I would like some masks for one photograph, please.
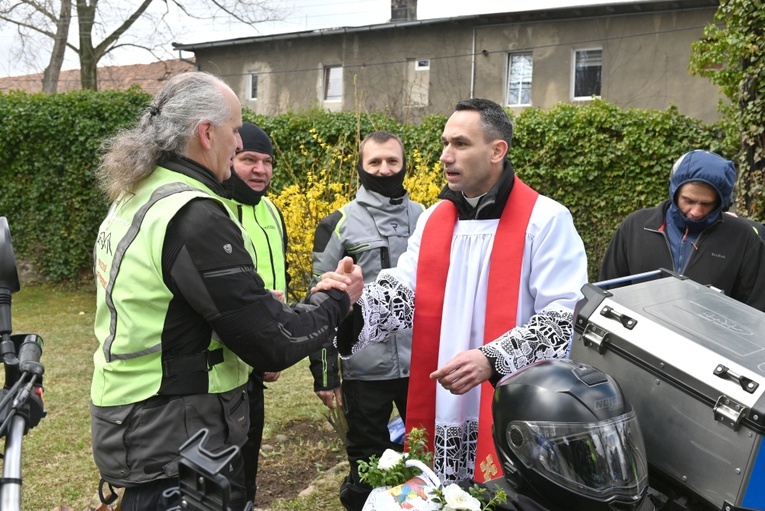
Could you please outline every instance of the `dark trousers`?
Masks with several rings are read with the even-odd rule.
[[[162,511],[170,508],[176,505],[180,504],[179,494],[175,494],[171,497],[164,497],[163,493],[167,490],[178,487],[178,479],[161,479],[137,486],[125,488],[120,507],[121,511]]]
[[[388,426],[394,403],[399,411],[401,418],[405,420],[408,385],[408,378],[387,380],[371,381],[343,379],[342,384],[344,410],[348,425],[346,440],[346,450],[350,466],[350,473],[340,488],[340,501],[348,511],[360,511],[373,487],[360,482],[357,463],[359,460],[366,461],[373,455],[380,457],[386,449],[402,451],[404,446],[390,441]]]
[[[257,484],[256,480],[257,476],[259,460],[259,453],[261,445],[264,426],[264,386],[261,378],[253,373],[248,383],[248,392],[250,411],[250,427],[248,431],[248,439],[242,449],[242,454],[244,462],[244,466],[245,488],[247,499],[254,503],[257,489]]]

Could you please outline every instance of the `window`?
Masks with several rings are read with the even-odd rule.
[[[429,59],[417,58],[419,59],[407,59],[406,69],[405,73],[406,79],[406,105],[408,108],[428,106],[429,88],[429,67],[430,63]]]
[[[508,85],[506,104],[509,106],[531,105],[531,97],[532,75],[533,63],[532,54],[530,53],[508,54],[508,77],[507,81]]]
[[[415,70],[418,71],[425,71],[430,69],[430,60],[428,59],[416,59],[415,64]]]
[[[250,93],[249,95],[249,99],[254,100],[258,99],[258,73],[250,73],[250,84],[249,89]]]
[[[342,101],[343,94],[342,71],[342,66],[332,66],[330,67],[325,67],[324,72],[324,101]]]
[[[602,49],[575,50],[575,63],[573,81],[574,99],[588,99],[593,96],[600,96],[601,90]]]

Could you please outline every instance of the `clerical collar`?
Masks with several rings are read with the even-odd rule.
[[[464,193],[463,191],[462,193],[463,197],[469,205],[473,208],[477,207],[477,206],[481,200],[486,194],[486,193],[483,194],[479,196],[472,198],[467,197]]]

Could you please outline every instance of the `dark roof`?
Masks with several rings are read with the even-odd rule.
[[[153,94],[163,87],[168,79],[177,74],[196,70],[195,63],[175,58],[175,60],[161,61],[148,64],[140,64],[121,66],[106,66],[98,68],[98,84],[99,90],[125,90],[134,85],[139,85],[145,92]],[[0,78],[0,91],[18,90],[33,93],[42,91],[42,73],[14,77]],[[65,92],[81,89],[80,70],[72,70],[62,71],[59,78],[57,92]]]
[[[174,49],[187,51],[274,41],[357,33],[451,23],[458,24],[470,23],[475,25],[496,24],[505,24],[598,16],[686,9],[719,7],[719,0],[637,0],[630,2],[618,2],[607,4],[578,6],[574,5],[552,9],[545,9],[498,13],[482,14],[421,20],[392,21],[385,23],[353,27],[343,27],[286,33],[188,44],[176,42],[172,43]]]

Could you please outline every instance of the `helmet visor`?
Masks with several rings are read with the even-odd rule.
[[[635,501],[641,498],[648,482],[647,465],[642,435],[635,415],[632,411],[616,418],[596,423],[573,423],[513,421],[506,431],[508,444],[525,466],[575,493],[600,501],[618,500],[623,501]]]

